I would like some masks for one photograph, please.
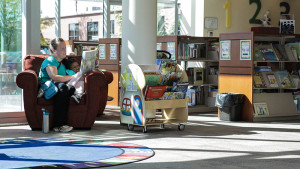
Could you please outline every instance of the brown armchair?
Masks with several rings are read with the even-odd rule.
[[[93,125],[95,121],[97,114],[102,114],[105,108],[107,100],[108,88],[108,84],[112,82],[113,77],[111,72],[105,72],[93,71],[85,75],[85,95],[81,99],[79,104],[75,103],[71,98],[70,103],[68,115],[68,125],[72,126],[78,129],[90,129]],[[24,108],[27,120],[32,130],[40,130],[42,127],[42,119],[43,117],[41,109],[43,107],[50,112],[50,127],[52,127],[53,113],[53,99],[47,100],[43,98],[37,98],[38,84],[38,74],[40,70],[41,65],[43,61],[49,55],[29,55],[24,58],[23,63],[23,72],[19,73],[17,76],[16,82],[18,86],[23,89]]]

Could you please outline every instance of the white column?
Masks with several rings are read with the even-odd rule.
[[[157,0],[123,0],[122,3],[122,47],[122,51],[121,55],[122,57],[122,71],[127,65],[132,63],[139,64],[156,64],[156,51],[157,15]]]
[[[55,0],[55,29],[56,37],[61,37],[61,29],[60,14],[61,0]]]
[[[40,54],[40,0],[34,0],[36,1],[28,0],[22,0],[22,56],[24,57],[28,54]]]
[[[176,0],[174,1],[175,5],[174,3],[175,7],[175,29],[174,32],[175,30],[175,35],[178,35],[178,0]]]
[[[103,0],[103,38],[109,38],[111,37],[110,26],[110,0]]]

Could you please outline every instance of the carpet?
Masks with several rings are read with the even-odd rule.
[[[36,169],[42,168],[53,169],[75,169],[100,167],[104,167],[130,163],[143,160],[151,157],[154,155],[154,151],[149,148],[142,146],[128,143],[96,140],[85,140],[58,138],[53,139],[47,138],[41,138],[39,139],[16,139],[0,140],[0,168],[3,169],[17,168]]]

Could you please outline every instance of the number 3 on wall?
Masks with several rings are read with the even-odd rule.
[[[250,24],[262,24],[262,21],[258,19],[256,19],[256,18],[259,13],[261,9],[261,1],[259,0],[249,0],[249,4],[251,5],[252,3],[256,3],[257,4],[257,8],[255,13],[251,19],[249,21]]]
[[[224,6],[224,7],[226,10],[226,26],[227,28],[231,27],[231,2],[229,1],[227,1]]]

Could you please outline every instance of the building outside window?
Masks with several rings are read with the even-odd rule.
[[[79,24],[77,23],[73,24],[69,24],[69,40],[79,40]]]
[[[98,41],[98,22],[88,22],[87,26],[88,34],[88,39],[86,40],[91,41]]]
[[[1,0],[0,3],[0,65],[0,113],[5,112],[15,112],[22,111],[22,94],[21,89],[17,87],[16,82],[16,78],[17,74],[21,72],[22,68],[22,12],[21,0]]]

